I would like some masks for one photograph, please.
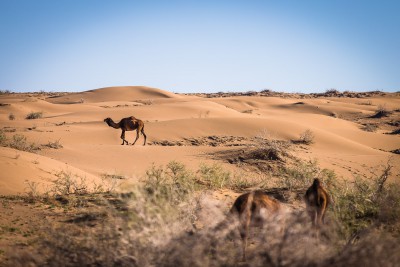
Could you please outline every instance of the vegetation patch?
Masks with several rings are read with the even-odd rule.
[[[363,125],[362,130],[369,132],[374,132],[378,129],[378,125],[376,124],[371,123],[367,123]]]
[[[9,120],[15,120],[15,115],[12,113],[10,113],[8,117]]]

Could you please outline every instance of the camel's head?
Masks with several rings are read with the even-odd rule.
[[[104,123],[105,122],[109,125],[111,124],[109,123],[113,120],[112,119],[108,117],[109,118],[104,119]]]

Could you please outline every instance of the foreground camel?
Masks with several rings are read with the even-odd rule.
[[[108,126],[112,127],[116,129],[121,129],[122,131],[121,138],[123,141],[121,145],[125,144],[129,145],[128,141],[125,138],[125,131],[131,131],[136,130],[137,135],[135,140],[132,144],[134,146],[139,137],[139,132],[141,132],[144,137],[144,141],[143,145],[147,144],[146,143],[146,135],[144,132],[144,123],[143,121],[132,116],[131,117],[123,118],[120,122],[116,123],[110,118],[103,119],[105,123],[106,122]]]
[[[261,191],[253,191],[255,192],[246,193],[239,196],[235,201],[230,211],[230,214],[236,214],[239,218],[239,229],[240,235],[242,239],[242,260],[245,261],[246,259],[246,253],[247,241],[248,233],[250,225],[255,226],[263,226],[266,216],[272,215],[277,213],[280,209],[280,205],[278,201],[270,197]]]
[[[326,210],[330,202],[330,198],[326,190],[322,187],[321,182],[317,177],[311,186],[307,190],[304,198],[306,203],[307,211],[311,219],[312,223],[315,228],[318,228],[324,224],[324,221]]]

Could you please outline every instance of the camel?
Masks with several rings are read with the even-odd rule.
[[[308,189],[304,197],[306,203],[307,211],[311,219],[313,226],[317,228],[321,227],[325,222],[324,220],[327,207],[330,203],[330,198],[326,190],[322,187],[321,182],[318,178],[315,178],[312,185]]]
[[[246,252],[248,232],[250,226],[257,226],[262,227],[265,221],[266,215],[276,214],[281,208],[280,204],[277,200],[270,197],[261,191],[255,191],[243,194],[238,197],[235,201],[230,211],[230,214],[238,215],[239,221],[239,229],[240,235],[242,239],[242,260],[246,262]]]
[[[125,131],[131,131],[136,130],[137,135],[135,140],[132,144],[134,146],[139,137],[139,132],[141,132],[144,137],[144,141],[143,145],[146,145],[146,135],[144,132],[144,123],[142,120],[138,119],[133,116],[130,117],[124,118],[119,121],[121,122],[116,123],[110,118],[103,119],[105,123],[106,122],[108,126],[113,127],[111,128],[119,129],[119,127],[122,131],[121,137],[122,141],[122,145],[126,144],[129,145],[128,141],[125,138]]]

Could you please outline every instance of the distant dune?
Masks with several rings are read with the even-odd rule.
[[[92,90],[87,91],[80,93],[69,94],[64,96],[51,98],[47,100],[52,103],[67,104],[79,103],[82,101],[89,103],[101,102],[110,101],[127,101],[146,100],[150,100],[162,98],[175,98],[180,97],[172,93],[155,88],[140,86],[120,86],[118,87],[109,87]]]

